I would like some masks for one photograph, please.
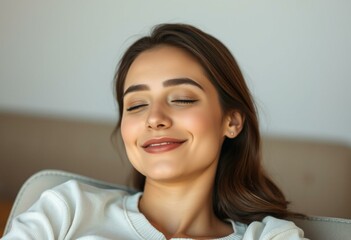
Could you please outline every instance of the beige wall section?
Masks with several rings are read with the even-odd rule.
[[[338,217],[351,218],[351,152],[351,148],[345,145],[332,143],[303,140],[296,140],[280,138],[264,138],[263,145],[264,164],[267,170],[278,185],[283,189],[286,196],[291,203],[291,209],[308,214]]]
[[[60,169],[78,173],[112,182],[121,183],[126,183],[130,165],[128,161],[122,161],[116,150],[112,146],[110,138],[111,133],[114,127],[112,124],[93,122],[46,118],[21,115],[5,114],[0,114],[0,159],[1,163],[0,174],[0,198],[13,198],[22,182],[35,172],[42,169]]]
[[[127,161],[123,161],[111,144],[110,135],[113,129],[113,124],[105,123],[37,117],[4,113],[0,113],[0,200],[13,198],[26,178],[39,170],[49,168],[66,170],[108,181],[125,184],[127,182],[130,165]],[[285,138],[264,138],[263,144],[264,164],[274,180],[283,190],[287,197],[292,203],[291,208],[307,214],[337,217],[351,218],[351,193],[350,189],[351,177],[351,147],[331,143],[302,140],[293,140]]]

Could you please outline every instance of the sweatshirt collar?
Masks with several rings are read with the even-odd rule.
[[[124,213],[127,220],[131,227],[140,238],[143,239],[166,240],[165,236],[153,226],[139,210],[138,206],[140,198],[142,195],[142,191],[133,195],[128,195],[124,197],[123,205]],[[234,221],[230,219],[226,221],[230,222],[233,228],[233,233],[221,238],[217,238],[217,240],[238,240],[242,239],[243,234],[246,230],[240,224],[236,225]],[[171,238],[174,240],[185,240],[191,238]]]

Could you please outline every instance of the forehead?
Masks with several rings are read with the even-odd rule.
[[[203,68],[197,59],[184,50],[176,47],[165,45],[161,45],[141,53],[133,62],[130,67],[125,80],[125,88],[134,84],[147,83],[153,82],[157,80],[163,80],[175,78],[185,77],[197,80],[204,79],[205,78],[208,82],[205,72]]]

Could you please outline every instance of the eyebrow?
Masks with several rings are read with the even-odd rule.
[[[127,88],[128,89],[124,92],[123,97],[127,94],[132,92],[141,91],[150,90],[150,89],[147,85],[143,84],[139,84],[137,85],[133,85]]]
[[[163,82],[163,86],[166,87],[174,86],[179,85],[186,84],[195,86],[201,89],[202,90],[204,90],[202,86],[200,84],[193,80],[189,78],[177,78],[173,79],[170,79]]]
[[[204,90],[202,86],[200,84],[193,80],[189,78],[175,78],[173,79],[169,79],[164,81],[163,84],[164,87],[169,87],[186,84],[194,86],[199,88],[202,90]],[[129,93],[139,91],[143,91],[150,90],[150,88],[148,85],[144,84],[140,84],[136,85],[133,85],[127,88],[123,95],[124,96]]]

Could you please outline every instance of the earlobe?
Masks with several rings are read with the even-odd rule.
[[[227,121],[225,135],[229,138],[235,138],[241,131],[243,127],[244,123],[244,117],[240,112],[236,111],[232,111],[228,114],[227,119]]]

